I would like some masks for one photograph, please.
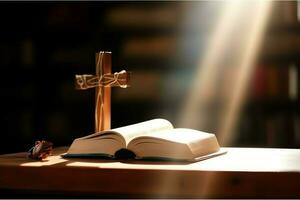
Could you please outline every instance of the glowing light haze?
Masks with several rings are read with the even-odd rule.
[[[259,0],[247,1],[232,0],[221,2],[225,5],[214,29],[204,53],[199,62],[197,72],[195,73],[191,88],[182,107],[178,121],[179,127],[186,127],[202,129],[206,126],[209,120],[216,127],[218,139],[221,145],[226,146],[232,142],[235,125],[239,115],[241,106],[243,105],[244,98],[248,82],[253,69],[271,7],[271,1],[257,1]],[[219,115],[219,121],[213,117],[210,117],[214,109],[218,109]],[[229,78],[229,82],[219,82],[226,71],[231,73],[226,73]],[[226,95],[219,94],[219,88],[227,86]]]

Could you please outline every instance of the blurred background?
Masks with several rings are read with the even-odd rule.
[[[215,133],[223,146],[300,148],[300,112],[299,107],[300,4],[296,1],[244,1],[146,2],[123,2],[0,2],[0,61],[1,79],[0,154],[28,150],[36,140],[50,140],[57,146],[70,145],[75,138],[93,133],[94,127],[94,90],[75,90],[74,83],[75,74],[95,74],[95,53],[101,51],[112,51],[113,72],[125,69],[132,72],[131,87],[126,89],[112,88],[112,128],[156,118],[165,118],[171,121],[175,127],[186,127]]]

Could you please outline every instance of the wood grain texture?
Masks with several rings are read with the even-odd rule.
[[[92,159],[62,159],[59,155],[65,152],[67,148],[55,149],[54,156],[50,157],[48,161],[43,162],[28,160],[25,153],[9,154],[0,156],[0,190],[17,191],[37,191],[46,194],[84,195],[96,197],[134,197],[143,198],[147,197],[198,198],[300,198],[300,149],[267,149],[245,148],[224,148],[228,151],[225,155],[194,163],[155,162],[137,161],[123,161]]]
[[[109,87],[105,87],[101,86],[96,88],[96,96],[96,102],[99,106],[96,105],[97,108],[95,112],[96,117],[95,128],[95,132],[99,132],[105,130],[109,130],[111,126],[111,88]],[[104,75],[105,74],[110,74],[112,70],[112,63],[111,52],[106,52],[100,51],[102,52],[96,53],[96,75],[100,77]],[[102,99],[99,102],[97,99],[100,98]]]

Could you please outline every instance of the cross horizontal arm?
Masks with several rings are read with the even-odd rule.
[[[122,72],[117,72],[113,74],[105,74],[102,76],[98,76],[86,74],[82,75],[76,75],[76,79],[75,84],[76,89],[81,89],[81,90],[98,87],[100,86],[107,87],[118,87],[125,88],[129,86],[130,82],[130,75],[131,73],[124,70],[120,71]]]

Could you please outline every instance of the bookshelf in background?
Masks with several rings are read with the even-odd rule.
[[[240,136],[235,143],[241,146],[246,145],[252,146],[250,141],[258,146],[293,148],[300,148],[300,135],[299,122],[300,113],[299,86],[299,72],[300,61],[299,57],[300,49],[300,25],[298,19],[299,12],[296,1],[290,1],[286,2],[274,2],[269,24],[266,31],[259,57],[257,66],[254,69],[248,90],[247,102],[240,120],[238,131]]]
[[[194,72],[200,59],[198,53],[204,45],[207,37],[211,33],[210,24],[214,23],[217,17],[208,19],[209,12],[219,13],[220,5],[216,2],[210,2],[214,10],[203,9],[208,2],[50,2],[44,4],[37,2],[18,3],[8,2],[1,2],[0,12],[2,29],[0,38],[1,56],[0,63],[3,74],[13,74],[16,82],[10,82],[11,77],[3,76],[1,80],[2,114],[3,133],[1,145],[0,152],[22,151],[30,146],[35,139],[49,138],[57,145],[69,145],[74,138],[89,134],[93,129],[94,93],[89,91],[78,93],[73,87],[74,75],[86,72],[94,73],[95,52],[105,50],[113,52],[113,71],[126,70],[133,71],[132,87],[127,90],[117,89],[113,91],[112,104],[112,126],[116,127],[145,120],[159,116],[174,121],[179,114],[179,108],[189,86],[191,76]],[[300,147],[299,75],[300,29],[297,17],[297,2],[274,2],[274,9],[267,29],[257,65],[253,73],[248,90],[248,97],[237,126],[237,138],[232,145],[237,146]],[[191,9],[198,10],[199,18],[186,19],[185,13]],[[224,78],[231,79],[232,71],[224,72]],[[184,35],[184,30],[189,30],[190,35]],[[219,105],[210,106],[216,110]]]

